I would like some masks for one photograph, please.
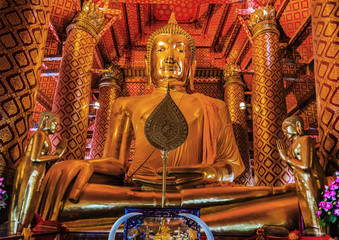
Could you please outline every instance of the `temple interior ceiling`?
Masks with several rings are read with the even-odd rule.
[[[252,74],[252,47],[245,30],[237,14],[237,9],[247,9],[246,1],[240,1],[228,4],[222,4],[223,1],[185,1],[167,1],[173,4],[165,4],[161,1],[150,1],[154,4],[142,3],[145,1],[108,1],[102,3],[103,8],[121,10],[120,16],[107,30],[101,38],[97,46],[92,69],[102,69],[110,63],[119,65],[124,71],[127,88],[123,89],[123,95],[140,94],[141,89],[134,89],[133,83],[141,81],[145,78],[144,73],[141,69],[145,67],[144,58],[146,51],[147,39],[153,31],[165,25],[169,18],[171,11],[175,12],[177,20],[181,27],[191,34],[197,46],[196,54],[198,71],[216,71],[216,76],[222,74],[222,70],[227,63],[237,63],[241,67],[246,85],[247,103],[251,104]],[[312,72],[313,54],[310,4],[310,0],[271,0],[266,2],[275,6],[277,11],[277,16],[280,33],[280,45],[282,53],[283,68],[285,87],[291,89],[298,82],[307,82],[304,78]],[[34,123],[39,119],[39,113],[51,107],[54,96],[62,54],[62,45],[66,39],[66,28],[80,9],[83,1],[79,0],[52,0],[50,27],[46,44],[43,65],[44,69],[41,76],[37,102],[33,117]],[[306,85],[296,93],[291,90],[287,96],[287,107],[289,111],[296,110],[305,99],[298,98],[298,94],[306,91],[314,96],[314,87]],[[100,74],[93,73],[92,86],[92,100],[95,101],[98,97],[98,85]],[[222,98],[222,84],[216,85],[210,85],[210,96]],[[199,90],[199,83],[203,83],[206,72],[196,77],[197,89]],[[306,120],[306,126],[314,126],[316,121],[315,117],[314,122]],[[114,15],[106,14],[105,20],[107,24]],[[304,109],[306,116],[315,109],[307,105],[310,111]],[[213,81],[214,74],[209,73],[209,82]],[[307,100],[312,104],[312,97]],[[244,21],[247,22],[247,17],[243,16]],[[256,1],[256,7],[261,2]]]

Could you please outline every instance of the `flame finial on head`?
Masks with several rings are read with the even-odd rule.
[[[178,24],[175,17],[175,12],[174,14],[173,10],[170,16],[170,20],[169,18],[168,24]]]

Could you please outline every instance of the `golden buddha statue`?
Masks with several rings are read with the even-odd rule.
[[[281,158],[290,165],[294,172],[294,178],[297,186],[297,190],[300,209],[304,219],[305,227],[304,235],[319,236],[324,235],[320,224],[320,220],[316,214],[318,210],[319,197],[321,197],[321,192],[323,189],[325,179],[325,175],[323,169],[316,156],[314,139],[304,134],[304,125],[303,120],[299,115],[294,115],[284,120],[282,127],[283,132],[288,139],[292,141],[292,142],[289,148],[282,140],[278,140],[277,143],[278,148]]]
[[[24,155],[18,166],[14,181],[13,188],[10,214],[9,219],[9,234],[21,233],[23,229],[28,227],[32,220],[34,214],[36,210],[39,193],[39,189],[41,182],[46,170],[46,164],[50,162],[57,161],[65,151],[67,142],[66,140],[61,140],[57,146],[54,154],[51,154],[52,146],[48,135],[56,133],[59,123],[59,117],[50,112],[42,112],[39,119],[39,127],[33,134],[30,140]]]
[[[280,225],[291,229],[297,227],[297,202],[294,185],[283,187],[248,187],[236,186],[230,182],[245,169],[237,148],[228,111],[224,102],[199,94],[186,94],[185,85],[193,86],[193,81],[196,63],[195,58],[195,46],[192,37],[176,23],[175,19],[172,15],[169,24],[151,34],[147,47],[146,71],[155,87],[154,92],[149,95],[118,98],[114,104],[107,138],[103,158],[86,160],[69,160],[55,164],[47,173],[41,188],[41,200],[39,211],[44,219],[63,221],[70,228],[94,226],[110,225],[123,214],[125,207],[161,207],[161,193],[155,190],[161,183],[161,152],[148,143],[144,133],[145,123],[148,117],[165,96],[169,86],[171,96],[185,117],[187,122],[189,131],[186,141],[176,149],[169,152],[167,184],[175,187],[167,194],[166,207],[200,208],[202,218],[214,232],[234,234],[254,234],[257,228],[264,225]],[[133,132],[136,140],[134,159],[128,167],[128,155]],[[112,179],[117,179],[126,174],[125,184],[113,184]],[[142,191],[141,185],[151,186],[150,191]]]

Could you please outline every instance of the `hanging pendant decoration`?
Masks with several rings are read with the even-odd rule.
[[[188,127],[187,122],[184,116],[176,104],[171,97],[168,89],[166,96],[150,115],[145,124],[145,135],[150,144],[157,148],[157,149],[169,151],[174,149],[178,147],[186,140],[188,133]]]

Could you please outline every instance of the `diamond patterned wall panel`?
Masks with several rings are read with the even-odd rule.
[[[237,83],[228,83],[225,87],[224,100],[227,104],[230,113],[232,124],[233,130],[239,151],[245,166],[245,171],[240,175],[236,178],[234,182],[248,186],[253,186],[254,184],[250,163],[249,146],[248,136],[246,115],[246,111],[239,108],[240,102],[245,102],[244,88],[245,87]]]
[[[339,169],[339,87],[338,81],[339,77],[339,66],[338,62],[339,56],[339,19],[338,15],[339,9],[339,5],[338,1],[311,0],[314,52],[314,68],[316,84],[318,116],[320,147],[320,161],[324,164],[327,175],[330,175]]]
[[[267,32],[258,35],[254,40],[254,44],[252,49],[253,55],[253,63],[255,73],[253,77],[253,93],[252,97],[253,105],[253,125],[254,153],[255,185],[280,186],[292,181],[293,177],[291,171],[286,164],[280,158],[276,145],[276,140],[284,137],[281,128],[282,123],[286,116],[286,107],[284,89],[282,77],[280,53],[278,42],[279,38],[277,34],[271,32]]]
[[[290,38],[292,37],[301,25],[306,18],[310,15],[310,11],[309,0],[291,0],[284,11],[279,21],[286,35]]]
[[[194,85],[194,90],[193,92],[188,90],[189,93],[198,92],[210,97],[222,100],[224,99],[223,96],[224,96],[223,92],[223,88],[222,83],[220,78],[212,77],[208,78],[195,78]]]
[[[134,96],[141,95],[150,94],[153,92],[154,88],[153,84],[149,90],[147,88],[147,78],[145,77],[134,77],[132,78],[125,78],[125,81],[123,82],[122,91],[122,96]]]
[[[289,93],[286,97],[286,102],[287,112],[289,112],[295,108],[297,107],[298,103],[296,96],[292,93]]]
[[[85,31],[76,28],[71,30],[65,44],[59,79],[53,103],[52,112],[56,113],[60,118],[61,122],[60,124],[61,128],[52,138],[52,144],[56,146],[62,137],[68,139],[68,144],[62,159],[83,159],[85,155],[85,147],[87,136],[87,131],[89,107],[89,101],[91,86],[92,73],[90,72],[93,62],[93,54],[96,41],[93,36]]]
[[[31,127],[35,126],[35,124],[37,124],[39,120],[40,114],[42,112],[46,111],[46,110],[40,103],[36,101],[33,114],[32,116],[32,120],[30,126]]]
[[[305,19],[309,17],[310,13],[311,13],[310,8],[309,0],[291,0],[284,11],[279,21],[286,35],[290,38],[296,33],[300,26],[304,23]],[[303,60],[303,61],[308,62],[310,58],[311,58],[313,54],[313,50],[312,35],[310,34],[305,41],[303,41],[301,45],[297,48],[298,53],[299,53]],[[305,30],[310,32],[311,27]]]
[[[50,30],[48,32],[47,42],[46,40],[44,55],[46,56],[49,55],[56,55],[57,53],[57,46],[58,46],[57,42],[54,37]]]
[[[211,67],[212,61],[211,55],[210,53],[210,49],[208,48],[198,48],[197,50],[196,48],[196,53],[197,67],[200,68],[207,68]]]
[[[24,0],[22,1],[2,1],[0,9],[0,104],[0,165],[13,166],[20,158],[24,152],[24,146],[30,126],[30,119],[34,108],[44,48],[47,36],[50,13],[50,2],[47,0]]]
[[[301,59],[301,61],[308,63],[313,57],[313,44],[312,33],[310,33],[308,37],[303,41],[297,49],[297,51],[300,55]],[[311,28],[310,29],[311,31]]]
[[[77,13],[77,8],[75,4],[75,1],[71,0],[52,0],[52,1],[51,22],[55,28],[59,36],[65,34],[65,30],[67,26],[71,23],[71,21],[76,13]]]
[[[304,108],[300,110],[299,115],[303,118],[305,130],[315,129],[319,126],[318,125],[317,106],[316,101],[314,101],[312,102]]]

